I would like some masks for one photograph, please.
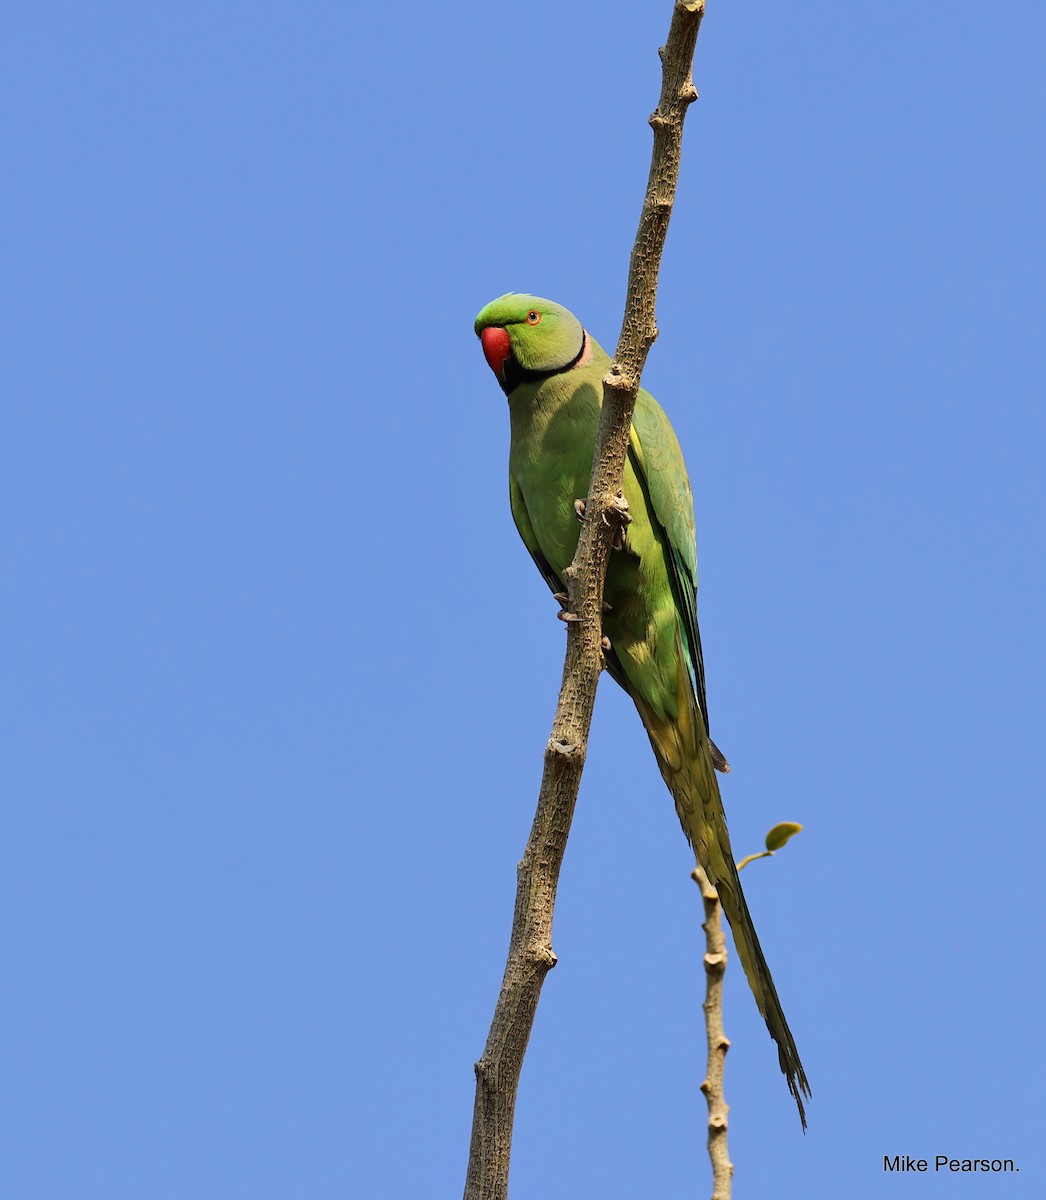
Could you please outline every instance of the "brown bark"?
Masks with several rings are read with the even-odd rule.
[[[700,1088],[706,1098],[708,1110],[708,1147],[713,1173],[713,1200],[731,1200],[733,1169],[729,1156],[727,1140],[729,1106],[724,1095],[724,1073],[726,1056],[730,1043],[725,1035],[722,1018],[723,981],[728,957],[718,893],[699,864],[691,874],[701,890],[705,914],[706,950],[704,960],[706,975],[706,997],[704,1006],[708,1054],[707,1075]]]

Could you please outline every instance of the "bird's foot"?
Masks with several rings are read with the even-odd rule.
[[[603,515],[604,523],[609,525],[616,522],[622,525],[630,524],[633,519],[630,514],[628,501],[620,491],[610,502],[607,511]]]
[[[586,509],[586,500],[578,498],[573,503],[573,507],[576,518],[579,522],[583,521]]]
[[[557,615],[559,619],[569,623],[586,620],[566,610],[566,606],[570,601],[568,594],[564,592],[553,592],[553,598],[561,605],[561,610]],[[605,613],[612,611],[612,605],[605,600],[602,600],[602,611]]]
[[[626,529],[633,519],[630,514],[627,500],[621,492],[612,499],[609,509],[602,516],[604,523],[613,527],[613,535],[611,546],[612,550],[620,550],[624,548],[626,543]]]
[[[570,601],[569,595],[564,592],[555,592],[552,597],[561,605],[561,609],[557,614],[558,619],[567,623],[578,623],[587,619],[580,617],[572,612],[565,610]]]

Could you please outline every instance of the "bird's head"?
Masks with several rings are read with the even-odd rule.
[[[588,339],[582,325],[572,313],[554,302],[530,295],[510,293],[491,302],[482,309],[475,320],[475,331],[480,338],[486,360],[507,394],[520,382],[538,380],[580,364],[586,354]]]

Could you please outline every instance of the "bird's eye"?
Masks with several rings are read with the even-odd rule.
[[[535,310],[530,310],[526,315],[526,322],[530,325],[535,325],[539,323],[541,319],[541,314]]]

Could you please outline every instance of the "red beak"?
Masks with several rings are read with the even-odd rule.
[[[500,381],[505,381],[504,366],[511,353],[511,341],[506,329],[499,327],[489,327],[483,329],[480,334],[483,351],[488,364]]]

